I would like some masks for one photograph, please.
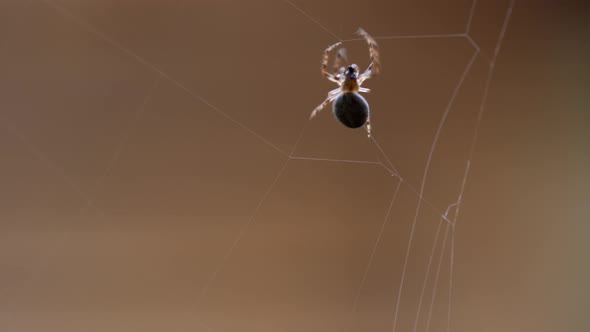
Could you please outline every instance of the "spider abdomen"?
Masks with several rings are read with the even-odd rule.
[[[369,106],[367,102],[360,94],[353,92],[347,92],[349,93],[344,93],[335,99],[332,106],[334,115],[344,126],[351,128],[358,128],[362,126],[366,123],[369,116]]]

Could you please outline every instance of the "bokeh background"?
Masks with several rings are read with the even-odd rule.
[[[0,331],[258,331],[588,331],[589,297],[588,197],[589,193],[588,25],[581,2],[485,0],[421,1],[321,1],[301,0],[139,1],[1,0],[0,9]],[[360,26],[377,38],[381,51],[382,75],[367,82],[375,139],[368,139],[365,132],[342,127],[326,109],[310,122],[309,113],[334,86],[319,75],[321,51],[342,39],[351,61],[365,67],[369,62],[366,44],[353,33]]]

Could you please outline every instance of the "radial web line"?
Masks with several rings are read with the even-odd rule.
[[[264,143],[283,155],[288,156],[285,152],[259,134],[254,131],[228,114],[212,104],[204,98],[194,92],[174,78],[160,69],[158,67],[112,38],[108,36],[77,15],[66,9],[48,0],[40,0],[58,12],[64,17],[71,20],[90,33],[100,38],[115,48],[133,58],[140,63],[159,74],[173,84],[184,91],[188,94],[206,105],[214,111],[248,132]]]
[[[416,194],[421,201],[427,205],[434,211],[436,212],[438,216],[445,220],[448,223],[452,222],[443,214],[431,203],[423,197],[424,196],[417,191],[413,186],[406,181],[404,179],[398,172],[393,164],[390,159],[381,147],[372,134],[371,138],[374,143],[383,156],[394,172],[393,172],[388,168],[384,165],[381,165],[385,168],[390,171],[392,175],[398,177],[403,184],[409,189]]]
[[[461,38],[465,37],[465,33],[453,33],[451,34],[436,34],[414,35],[401,35],[381,36],[377,36],[373,38],[376,40],[381,40],[404,39],[430,39],[453,38]],[[342,42],[361,41],[366,40],[362,38],[350,38],[342,40]]]
[[[466,25],[465,32],[466,36],[470,31],[473,18],[477,4],[477,0],[473,0],[470,10]]]
[[[440,272],[444,255],[446,249],[448,236],[449,232],[449,229],[454,226],[451,224],[447,224],[446,226],[442,244],[438,260],[438,264],[435,276],[434,283],[431,300],[429,306],[429,310],[428,315],[426,321],[426,332],[430,331],[429,330],[432,314],[438,288]]]
[[[376,165],[381,165],[381,163],[376,161],[369,161],[353,160],[337,159],[321,158],[307,157],[293,156],[288,159],[299,160],[322,161],[332,162],[353,163],[361,164]]]
[[[23,144],[28,152],[57,177],[61,179],[65,184],[70,189],[82,200],[81,206],[92,206],[98,210],[98,207],[94,206],[92,198],[84,191],[80,187],[67,173],[64,168],[60,166],[49,158],[35,145],[29,139],[14,123],[5,117],[2,117],[0,123],[1,128],[5,131],[10,134]],[[30,271],[19,281],[18,285],[14,285],[7,287],[2,291],[6,292],[17,287],[24,287],[33,280],[33,275],[49,265],[49,258],[44,263],[40,263]],[[54,244],[63,243],[63,238],[68,234],[64,230],[61,235],[62,241],[58,242],[55,239]],[[55,244],[49,253],[52,255],[58,251]],[[84,210],[81,207],[76,214],[83,215]]]
[[[78,213],[82,216],[87,208],[92,208],[101,215],[106,215],[96,204],[96,199],[88,194],[80,188],[80,185],[73,180],[67,173],[64,168],[51,160],[34,144],[28,139],[16,125],[12,124],[11,128],[4,127],[6,130],[11,133],[25,145],[29,151],[47,167],[54,172],[58,174],[67,185],[82,198],[84,202],[80,206]],[[147,91],[146,95],[136,112],[136,119],[150,98],[159,79],[155,79],[154,83]],[[61,235],[59,242],[63,244],[71,232],[64,230]],[[51,265],[51,259],[46,259],[44,264],[37,267],[36,272]],[[26,285],[33,277],[33,271],[27,277],[22,280],[22,285]],[[53,253],[54,255],[59,249],[54,246]],[[103,174],[104,177],[110,165],[107,165],[107,168]],[[3,123],[11,123],[6,118]],[[101,180],[100,176],[97,180],[97,184]]]
[[[10,133],[22,143],[23,143],[29,152],[37,158],[40,162],[57,175],[82,199],[84,203],[83,205],[88,205],[94,207],[93,199],[83,190],[81,189],[80,185],[69,176],[63,167],[60,166],[48,157],[34,144],[28,138],[16,125],[6,118],[4,117],[1,122],[6,132]]]
[[[429,279],[431,266],[438,242],[440,231],[442,224],[442,218],[438,224],[433,243],[430,256],[427,265],[421,292],[419,299],[418,307],[416,315],[414,324],[413,331],[416,332],[419,320],[423,299],[426,291],[426,287]]]
[[[443,220],[439,220],[439,221],[434,241],[429,258],[420,296],[413,331],[415,332],[417,329],[423,301],[425,295],[431,267],[436,250],[436,245],[438,242],[440,232],[440,228]],[[462,195],[463,185],[462,187],[457,202],[450,204],[447,208],[445,212],[444,216],[447,217],[451,209],[457,207],[461,199]],[[441,256],[445,248],[448,229],[449,224],[447,224],[444,241],[441,250]],[[435,289],[438,282],[438,276],[441,262],[439,258],[439,266],[436,274]],[[430,320],[430,317],[427,319]]]
[[[448,223],[451,223],[451,220],[450,220],[437,208],[430,201],[423,197],[423,195],[416,189],[406,181],[402,179],[401,178],[401,182],[417,196],[419,201],[427,205],[432,211],[436,212],[437,215]]]
[[[420,189],[420,195],[423,195],[424,190],[433,155],[438,143],[439,138],[447,118],[447,117],[451,110],[455,100],[469,71],[477,56],[478,52],[475,51],[466,67],[461,76],[460,79],[453,92],[450,100],[442,116],[436,131],[434,139],[429,152],[423,176]],[[419,210],[417,207],[417,211]]]
[[[60,166],[48,157],[35,145],[28,138],[16,125],[4,117],[1,122],[3,125],[3,129],[18,139],[32,155],[42,163],[48,169],[63,181],[75,193],[82,199],[82,203],[76,214],[82,216],[86,207],[93,207],[96,211],[101,212],[100,208],[93,203],[95,201],[85,191],[81,189],[79,184],[72,179],[67,173],[64,168]],[[51,261],[48,257],[43,263],[39,263],[20,280],[20,288],[24,287],[32,281],[35,274],[51,265]],[[51,250],[47,249],[49,251],[48,255],[55,255],[58,251],[57,245],[58,243],[63,245],[68,235],[67,231],[63,230],[60,236],[61,241],[55,240]],[[4,291],[18,287],[18,285],[14,285],[10,287],[7,287]]]
[[[383,222],[379,231],[371,252],[369,259],[364,271],[363,276],[353,303],[352,310],[353,314],[356,310],[360,296],[362,291],[371,266],[376,252],[382,237],[385,228],[388,222],[389,218],[391,212],[400,187],[402,182],[398,179],[398,183],[394,192]]]
[[[505,16],[495,49],[488,69],[488,73],[481,102],[479,109],[468,157],[468,160],[463,180],[460,198],[452,225],[451,240],[451,245],[449,275],[449,287],[447,321],[447,332],[450,331],[451,321],[451,315],[452,311],[451,307],[452,301],[453,277],[454,259],[455,227],[459,213],[460,206],[464,187],[469,173],[470,166],[470,162],[473,157],[479,133],[479,129],[485,108],[494,71],[496,60],[501,48],[514,6],[516,0],[511,0],[507,9]]]
[[[496,47],[489,66],[487,78],[484,86],[484,90],[477,117],[474,133],[471,144],[468,159],[472,159],[472,158],[479,134],[479,130],[483,116],[484,111],[488,96],[491,83],[493,76],[496,60],[498,54],[508,26],[515,0],[512,0],[506,14]]]
[[[432,203],[421,195],[416,188],[415,188],[401,177],[396,174],[390,169],[381,162],[360,161],[354,160],[345,160],[325,158],[319,158],[297,157],[292,157],[289,159],[294,159],[315,161],[338,162],[347,162],[354,163],[375,165],[379,165],[383,167],[388,170],[389,174],[396,176],[404,186],[414,193],[422,203],[429,207],[429,208],[447,223],[453,222],[446,216]]]
[[[379,161],[378,164],[384,168],[389,174],[390,176],[395,177],[396,177],[401,180],[401,178],[396,175],[394,170],[389,168],[388,166],[383,163],[384,162]]]
[[[123,134],[121,140],[117,145],[108,161],[106,166],[101,175],[96,180],[94,186],[97,191],[103,184],[115,165],[118,163],[124,150],[128,145],[135,131],[135,126],[145,112],[149,103],[161,80],[161,76],[157,74],[152,85],[148,89],[146,95],[141,104],[137,109],[131,122],[127,127],[126,131]]]
[[[395,173],[394,175],[401,179],[402,179],[400,174],[399,173],[399,172],[391,161],[389,157],[385,154],[384,150],[382,149],[380,145],[376,140],[374,136],[375,135],[371,135],[371,139],[385,159],[390,167]]]
[[[414,193],[421,202],[427,206],[439,217],[447,223],[453,222],[446,216],[432,203],[421,195],[414,187],[402,178],[398,176],[390,169],[382,163],[380,162],[361,161],[355,160],[345,160],[325,158],[292,157],[289,159],[300,160],[320,161],[333,162],[344,162],[361,164],[378,165],[383,167],[392,175],[396,176],[404,186]]]
[[[481,50],[480,46],[468,35],[465,35],[465,37],[472,46],[475,49],[480,53],[479,55],[485,58],[489,63],[489,58],[486,57]]]
[[[260,209],[272,190],[275,186],[286,168],[288,164],[289,159],[286,159],[283,165],[275,177],[271,184],[267,189],[258,203],[252,214],[240,229],[237,235],[227,251],[226,252],[221,260],[216,267],[207,281],[201,289],[200,293],[196,300],[198,302],[206,293],[209,289],[214,280],[217,276],[223,265],[226,263],[233,253],[234,250],[243,237],[245,233],[254,220]]]
[[[451,308],[452,300],[453,278],[454,256],[455,234],[455,224],[447,226],[452,228],[451,231],[451,243],[450,254],[449,277],[448,301],[447,314],[447,332],[451,331],[450,330],[451,324],[451,312],[452,312]],[[428,320],[430,322],[430,316]]]
[[[476,50],[472,56],[470,61],[466,66],[454,90],[442,116],[440,121],[428,155],[420,190],[419,196],[423,196],[425,186],[432,157],[438,142],[439,137],[448,115],[451,109],[455,99],[473,63],[477,56],[478,52]],[[400,301],[403,290],[409,257],[412,245],[415,230],[422,201],[420,199],[417,204],[411,228],[410,235],[403,265],[401,278],[396,301],[392,331],[395,332],[399,310]]]
[[[293,159],[295,158],[294,155],[300,142],[303,138],[305,132],[306,132],[309,125],[309,121],[306,121],[297,139],[293,145],[290,152],[288,156],[289,159]],[[296,158],[300,158],[302,157],[298,157]]]
[[[308,126],[309,122],[306,122],[299,135],[283,165],[275,177],[273,181],[261,198],[253,213],[247,221],[241,228],[227,252],[217,265],[211,274],[208,280],[201,289],[195,301],[196,303],[200,302],[207,292],[216,278],[224,264],[228,261],[235,249],[247,230],[254,221],[265,201],[278,182],[288,165],[289,161],[290,161]],[[197,319],[202,323],[202,318],[197,315]]]
[[[310,20],[316,24],[329,34],[337,39],[337,40],[342,41],[342,39],[324,26],[316,19],[291,2],[292,1],[287,0],[283,0],[283,2],[285,2],[292,6],[294,8],[301,13]]]

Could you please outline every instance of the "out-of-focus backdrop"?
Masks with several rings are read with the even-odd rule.
[[[353,1],[270,0],[236,1],[2,0],[0,12],[0,331],[205,331],[209,332],[322,331],[588,331],[588,197],[589,193],[588,25],[579,2],[507,0]],[[364,68],[369,62],[367,45],[353,33],[360,26],[375,37],[380,46],[382,75],[368,81],[374,137],[341,126],[327,109],[310,121],[309,114],[335,86],[320,75],[320,56],[326,47],[342,39],[350,60]]]

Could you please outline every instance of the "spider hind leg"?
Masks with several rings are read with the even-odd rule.
[[[365,127],[367,131],[367,134],[370,139],[371,135],[371,128],[370,119],[367,119],[367,122],[365,123]]]

